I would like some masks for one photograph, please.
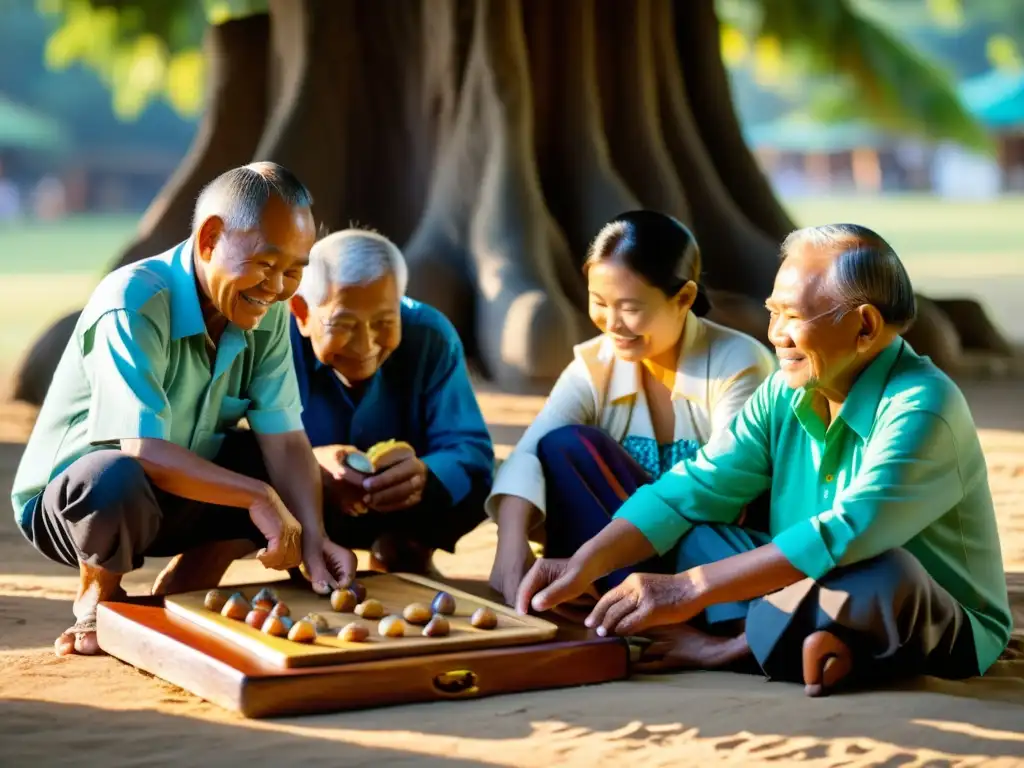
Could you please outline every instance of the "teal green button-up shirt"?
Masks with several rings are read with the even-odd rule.
[[[743,506],[770,487],[772,539],[795,568],[817,580],[834,568],[870,558],[900,546],[915,556],[930,575],[960,603],[971,621],[980,671],[985,671],[1007,646],[1012,624],[996,520],[983,453],[967,402],[953,381],[899,338],[862,372],[837,416],[827,428],[812,407],[812,393],[790,389],[777,372],[758,388],[732,423],[693,458],[680,463],[654,483],[640,488],[615,515],[633,523],[663,555],[696,523],[735,523]]]
[[[272,305],[256,330],[245,331],[231,323],[225,328],[212,361],[195,278],[191,239],[164,254],[122,267],[104,278],[84,308],[58,366],[17,471],[11,497],[19,523],[26,526],[35,498],[51,479],[88,452],[117,445],[120,439],[153,438],[171,441],[207,459],[215,458],[227,431],[244,417],[255,432],[278,433],[302,429],[300,400],[292,360],[287,306],[283,303]]]

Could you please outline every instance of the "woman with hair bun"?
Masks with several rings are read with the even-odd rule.
[[[676,219],[656,211],[640,210],[622,214],[604,226],[593,241],[583,268],[589,287],[589,314],[601,335],[574,347],[574,358],[556,382],[545,405],[498,472],[485,508],[500,530],[490,583],[512,605],[521,580],[534,561],[531,540],[544,543],[546,557],[567,558],[609,522],[621,503],[641,485],[649,483],[681,461],[693,456],[712,436],[726,427],[758,386],[775,370],[775,358],[755,339],[704,319],[711,305],[700,283],[701,253],[693,234]],[[616,585],[632,571],[663,571],[672,564],[646,563],[612,573],[596,586],[602,592]]]

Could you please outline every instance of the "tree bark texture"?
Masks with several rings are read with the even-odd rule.
[[[209,104],[190,152],[142,219],[137,237],[114,266],[155,254],[188,237],[193,204],[202,185],[224,170],[254,160],[273,160],[288,166],[311,188],[316,218],[330,230],[355,224],[380,230],[402,246],[410,266],[410,295],[436,306],[454,322],[477,369],[504,389],[522,392],[544,392],[571,358],[573,345],[597,333],[586,317],[587,291],[580,268],[589,242],[605,222],[630,208],[654,208],[677,216],[693,228],[703,249],[705,279],[716,307],[711,318],[765,340],[767,318],[762,305],[773,284],[780,240],[794,227],[743,139],[721,55],[714,0],[271,0],[269,13],[211,28],[206,43],[210,58]],[[911,333],[922,349],[951,371],[966,347],[1005,352],[1005,343],[973,302],[925,303],[925,313],[936,327]],[[73,324],[67,318],[38,341],[21,368],[16,395],[39,403]],[[962,344],[954,321],[969,325]]]

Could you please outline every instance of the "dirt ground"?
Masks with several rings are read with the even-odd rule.
[[[896,689],[811,700],[796,686],[727,673],[693,673],[646,677],[590,688],[512,695],[475,701],[411,705],[371,711],[250,723],[111,658],[54,658],[50,643],[69,622],[76,575],[39,557],[20,536],[10,513],[0,516],[0,766],[259,765],[329,765],[548,766],[556,764],[675,766],[711,763],[830,765],[1024,765],[1024,659],[1002,662],[987,677],[959,684],[926,679]],[[964,385],[983,436],[998,513],[1017,626],[1024,626],[1024,383],[995,382]],[[484,394],[480,395],[500,453],[506,452],[538,407],[540,399]],[[439,569],[449,577],[486,579],[493,551],[495,528],[487,523],[461,542],[456,555],[437,558]],[[9,404],[0,407],[0,490],[5,499],[34,415],[31,409]],[[233,583],[279,577],[251,560],[235,563],[225,580]],[[129,591],[144,592],[164,561],[153,561],[128,579]]]

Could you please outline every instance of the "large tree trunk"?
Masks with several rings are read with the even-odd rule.
[[[620,212],[642,206],[666,211],[692,225],[701,243],[715,319],[764,339],[767,324],[763,304],[773,282],[779,241],[794,227],[743,139],[722,61],[714,0],[271,0],[269,14],[213,27],[206,39],[211,62],[208,109],[189,155],[144,216],[138,236],[114,266],[156,253],[187,237],[193,202],[201,186],[224,169],[255,159],[273,159],[291,168],[312,189],[316,219],[330,230],[356,223],[377,229],[403,244],[410,267],[410,294],[440,308],[457,326],[471,357],[484,374],[506,389],[543,392],[571,358],[571,345],[595,333],[586,316],[586,287],[579,269],[588,244],[602,224]],[[1007,352],[1005,343],[975,303],[922,301],[923,319],[910,334],[916,346],[949,370],[957,367],[963,348]],[[39,403],[74,322],[72,315],[38,341],[22,367],[18,397]],[[962,340],[953,323],[966,324]]]

